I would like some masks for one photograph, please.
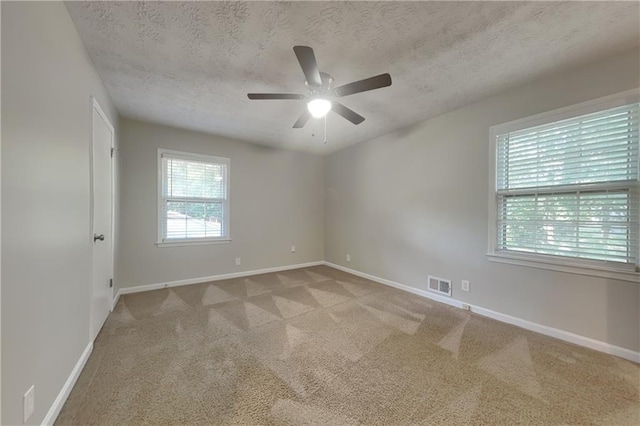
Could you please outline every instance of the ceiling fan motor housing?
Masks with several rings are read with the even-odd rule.
[[[391,76],[387,73],[350,83],[334,88],[334,79],[330,74],[319,71],[313,48],[306,46],[293,46],[294,52],[305,76],[305,82],[309,95],[286,93],[248,93],[249,99],[258,100],[272,99],[307,100],[307,107],[293,126],[295,128],[302,128],[312,116],[317,117],[323,117],[331,110],[357,126],[366,119],[335,99],[392,85]]]
[[[324,72],[320,72],[322,82],[322,86],[319,87],[315,86],[310,86],[306,80],[305,85],[313,98],[335,96],[333,92],[334,78],[329,74]]]

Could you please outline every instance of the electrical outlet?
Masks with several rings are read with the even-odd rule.
[[[346,261],[348,262],[352,261],[351,260],[350,254],[347,254],[346,257]]]
[[[470,290],[470,282],[467,280],[462,280],[462,290],[466,292],[469,292]]]
[[[470,305],[466,304],[462,304],[462,309],[464,310],[471,311],[471,309]]]
[[[237,266],[241,265],[241,258],[239,257],[235,259],[235,265]]]
[[[296,247],[297,246],[293,245],[291,247],[291,253],[295,253],[296,251]]]
[[[35,388],[33,384],[29,389],[24,395],[23,397],[24,419],[25,424],[33,413],[35,409]]]

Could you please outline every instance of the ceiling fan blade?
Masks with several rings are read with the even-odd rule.
[[[305,76],[308,86],[322,87],[322,81],[314,53],[312,48],[307,46],[294,46],[293,48]]]
[[[294,128],[303,128],[308,121],[311,117],[311,116],[310,112],[306,109],[296,122],[293,127]]]
[[[254,100],[298,100],[305,99],[305,96],[300,94],[273,93],[249,93],[247,98]]]
[[[354,124],[357,125],[363,122],[365,118],[340,103],[333,101],[332,104],[332,110]]]
[[[386,73],[344,85],[336,88],[335,92],[337,96],[341,97],[389,86],[392,84],[392,83],[390,74]]]

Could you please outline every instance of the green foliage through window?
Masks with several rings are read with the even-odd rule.
[[[497,228],[497,250],[505,250],[635,264],[638,256],[639,234],[638,216],[639,104],[632,104],[531,128],[498,135],[496,178]]]

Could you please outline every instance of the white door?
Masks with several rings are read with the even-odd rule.
[[[112,151],[115,130],[94,98],[92,104],[92,203],[93,225],[93,275],[91,297],[91,340],[95,339],[106,319],[111,307],[112,295],[111,281],[113,277],[113,176]]]

